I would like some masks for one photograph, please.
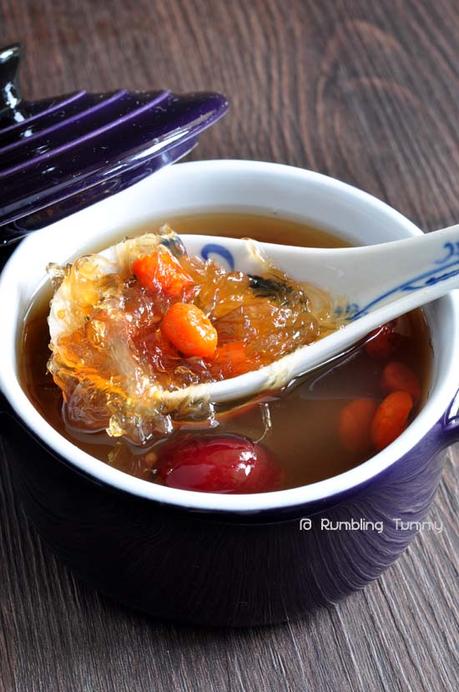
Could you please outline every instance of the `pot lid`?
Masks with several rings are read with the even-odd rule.
[[[31,232],[126,188],[187,154],[196,144],[200,133],[220,118],[229,107],[225,97],[217,93],[199,92],[176,94],[166,90],[150,92],[136,92],[124,90],[101,94],[82,91],[38,101],[25,101],[21,99],[17,76],[21,53],[19,44],[0,49],[0,245],[6,245]]]

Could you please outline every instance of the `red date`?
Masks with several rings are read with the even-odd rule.
[[[158,459],[155,469],[155,480],[169,487],[205,492],[226,493],[257,493],[278,490],[282,487],[282,471],[274,457],[265,447],[242,436],[231,434],[188,434],[167,443],[158,451]]]

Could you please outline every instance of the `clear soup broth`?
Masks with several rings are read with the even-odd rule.
[[[414,405],[406,422],[410,422],[420,409],[428,391],[431,356],[429,332],[422,311],[416,310],[404,316],[370,341],[362,343],[330,364],[309,374],[283,392],[274,392],[229,411],[220,412],[214,420],[185,423],[172,437],[191,431],[194,436],[203,433],[241,435],[262,445],[277,461],[282,468],[282,488],[291,488],[323,480],[357,466],[378,451],[370,444],[362,444],[360,433],[352,428],[359,425],[352,416],[349,429],[349,415],[356,400],[371,400],[376,408],[394,388],[387,373],[393,378],[403,368],[407,368],[416,381],[417,392],[413,397]],[[68,426],[63,415],[61,391],[54,383],[46,365],[50,354],[47,319],[50,296],[49,288],[39,294],[28,312],[19,346],[21,380],[29,397],[42,416],[66,438],[89,454],[125,472],[155,483],[155,464],[165,440],[155,438],[145,447],[136,447],[120,438],[111,438],[104,432],[84,433]],[[158,220],[131,231],[131,235],[154,231],[166,222],[177,232],[252,238],[267,242],[316,247],[340,247],[348,245],[343,239],[305,224],[272,216],[221,213],[183,216]]]

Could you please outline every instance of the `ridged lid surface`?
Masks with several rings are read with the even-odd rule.
[[[228,107],[227,100],[220,94],[203,92],[176,94],[169,91],[137,92],[122,90],[102,94],[88,93],[83,91],[38,101],[21,101],[17,78],[21,47],[14,45],[0,50],[0,245],[5,245],[22,236],[128,187],[188,153],[195,146],[199,134],[222,116]]]

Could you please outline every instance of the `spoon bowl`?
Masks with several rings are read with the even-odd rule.
[[[196,385],[171,391],[160,390],[158,395],[164,405],[171,413],[185,402],[202,401],[225,403],[241,400],[268,390],[278,390],[287,386],[290,382],[340,355],[378,326],[418,307],[434,300],[459,287],[459,225],[412,238],[369,246],[329,249],[296,247],[257,242],[252,240],[198,235],[185,235],[180,237],[173,233],[149,238],[191,255],[217,261],[229,270],[255,275],[265,272],[267,261],[295,280],[315,285],[331,296],[333,308],[342,325],[332,333],[313,343],[302,347],[264,367],[230,379]],[[52,340],[64,326],[64,320],[59,320],[65,298],[62,285],[53,298],[49,323]],[[118,270],[120,253],[117,244],[98,254],[109,261],[109,272]]]

